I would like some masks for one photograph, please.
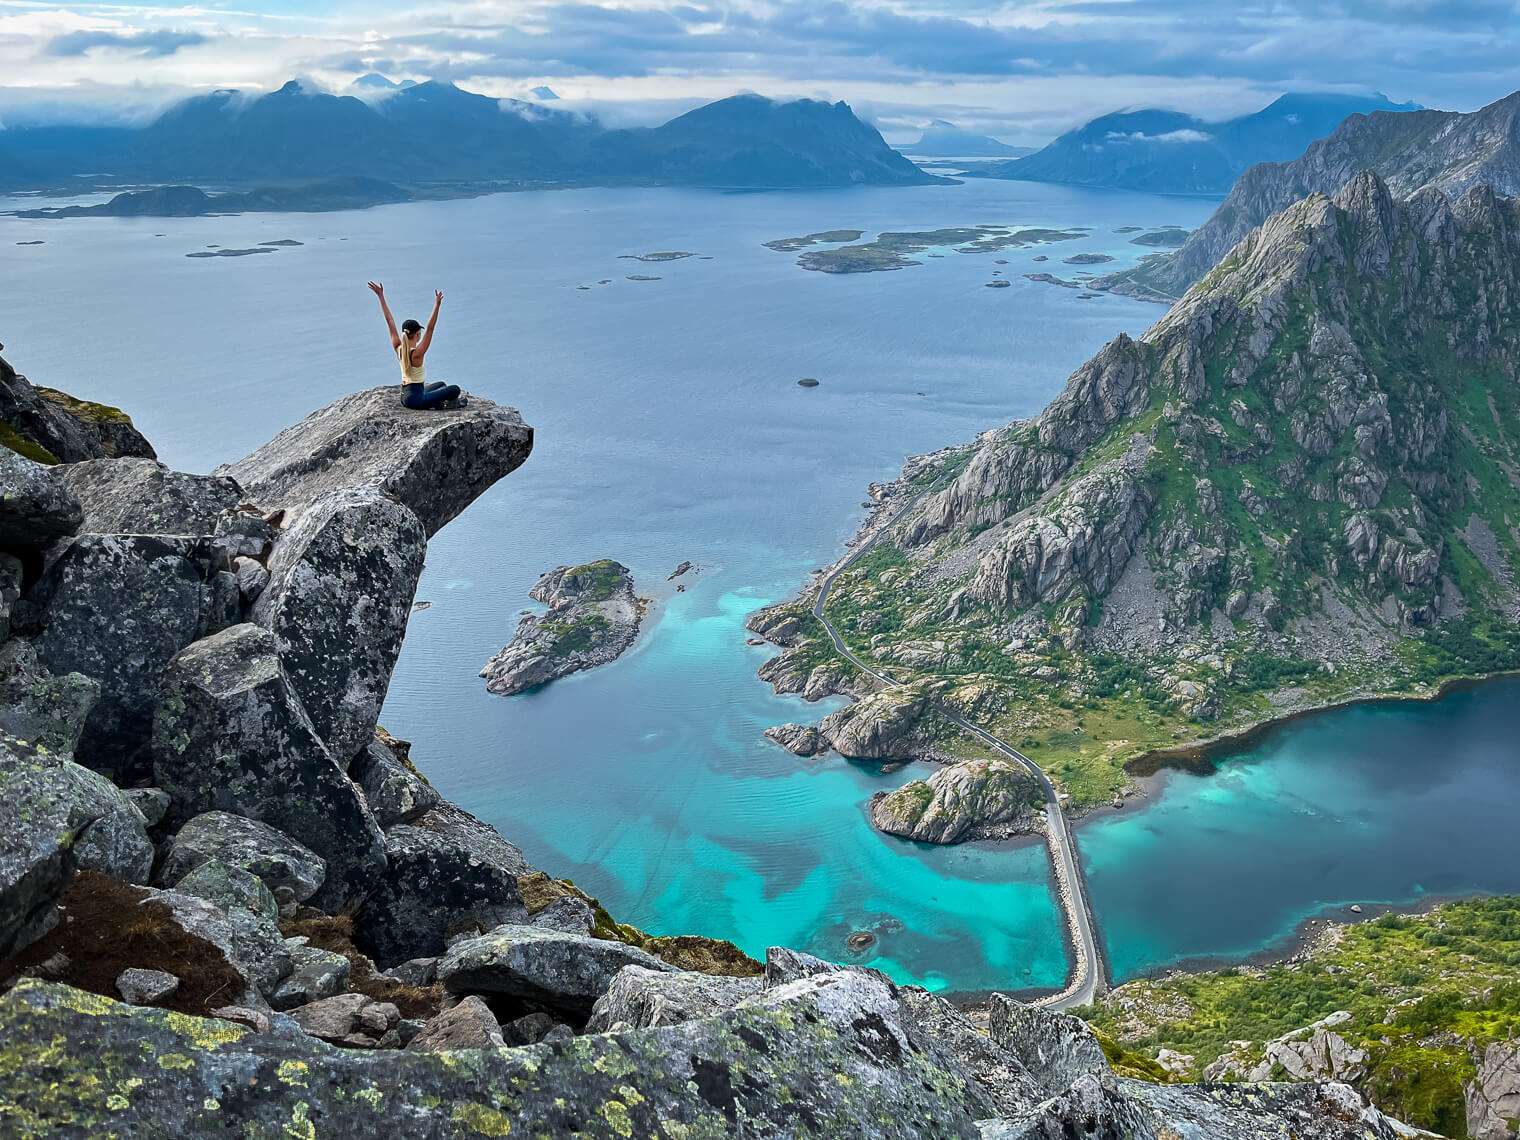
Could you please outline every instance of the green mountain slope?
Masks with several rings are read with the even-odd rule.
[[[945,701],[1018,744],[1083,803],[1109,798],[1126,787],[1124,765],[1142,754],[1207,738],[1296,709],[1375,692],[1421,692],[1442,679],[1520,666],[1516,568],[1520,561],[1520,205],[1479,186],[1454,203],[1432,190],[1398,204],[1374,175],[1359,175],[1332,199],[1316,194],[1267,220],[1139,341],[1121,335],[1075,373],[1042,416],[987,433],[968,449],[915,463],[890,502],[920,497],[873,551],[836,584],[828,611],[855,650],[901,680],[921,679]],[[753,626],[791,648],[764,672],[782,687],[814,692],[854,686],[804,611],[811,598],[759,615]]]

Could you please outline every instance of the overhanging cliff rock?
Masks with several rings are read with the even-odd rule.
[[[533,447],[533,432],[516,411],[473,396],[465,409],[441,413],[404,408],[394,385],[352,393],[303,419],[245,458],[214,472],[231,476],[261,505],[295,516],[333,492],[371,488],[398,499],[419,517],[429,538],[495,482],[521,465]]]

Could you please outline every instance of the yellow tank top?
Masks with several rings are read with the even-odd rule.
[[[398,346],[397,355],[401,368],[403,385],[418,384],[425,383],[425,366],[421,364],[413,365],[410,359],[412,348],[403,340],[402,344]]]

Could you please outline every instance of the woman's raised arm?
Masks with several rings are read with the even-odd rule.
[[[400,349],[401,339],[398,330],[384,294],[383,285],[370,280],[368,287],[377,297],[389,331],[393,351]]]
[[[419,359],[425,355],[430,345],[438,319],[443,299],[442,291],[435,291],[435,302],[421,341],[415,353]]]

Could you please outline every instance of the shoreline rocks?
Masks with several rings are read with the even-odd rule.
[[[576,566],[561,566],[545,574],[530,592],[530,596],[550,607],[545,615],[524,614],[510,643],[487,662],[480,672],[488,691],[500,695],[512,695],[573,673],[612,662],[633,645],[647,604],[636,596],[630,571],[619,562],[605,559]]]

